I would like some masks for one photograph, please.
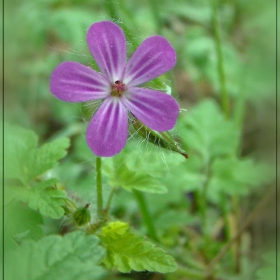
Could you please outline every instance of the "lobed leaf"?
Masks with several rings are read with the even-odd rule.
[[[44,233],[41,227],[43,223],[43,218],[38,212],[31,209],[24,204],[23,204],[18,201],[12,201],[5,207],[4,216],[4,228],[5,232],[4,236],[5,248],[6,250],[11,248],[17,245],[15,241],[20,242],[24,239],[29,239],[38,240],[44,236]],[[5,190],[5,194],[9,190]]]
[[[35,210],[38,210],[42,215],[56,219],[60,218],[64,215],[64,211],[63,207],[65,204],[65,199],[66,195],[65,191],[57,189],[55,185],[58,181],[55,179],[48,179],[50,180],[43,181],[39,183],[31,188],[17,187],[11,187],[10,190],[11,193],[10,196],[16,199],[27,203],[29,207]]]
[[[31,151],[27,160],[28,178],[30,180],[54,167],[59,159],[63,158],[67,153],[66,150],[69,146],[70,142],[68,138],[62,138],[55,140],[50,143],[45,144],[41,147],[33,150]]]
[[[18,179],[25,185],[29,185],[30,181],[39,175],[40,175],[54,167],[58,160],[62,158],[66,155],[66,150],[69,146],[70,143],[68,138],[61,138],[49,143],[45,144],[41,147],[37,149],[38,138],[34,132],[17,126],[10,125],[8,124],[6,129],[5,140],[5,178],[11,178]]]
[[[5,165],[4,172],[5,178],[16,178],[25,181],[26,161],[31,150],[37,147],[38,138],[34,132],[29,130],[24,129],[20,127],[8,124],[5,124],[5,133],[4,138],[5,146],[4,161]]]
[[[6,254],[6,261],[5,278],[13,280],[19,279],[24,280],[51,280],[56,279],[79,280],[84,280],[93,279],[98,280],[104,272],[103,268],[98,265],[104,257],[106,251],[99,244],[99,240],[96,236],[86,235],[83,232],[77,231],[63,237],[56,235],[49,236],[41,239],[40,241],[36,242],[30,240],[24,241],[18,249],[11,251]]]
[[[165,186],[159,182],[158,178],[155,177],[146,173],[140,172],[142,171],[136,172],[131,170],[127,167],[125,163],[123,163],[119,166],[116,164],[114,159],[108,159],[104,161],[103,170],[108,179],[108,184],[113,187],[120,186],[128,190],[136,189],[140,191],[152,193],[166,193],[167,191]]]
[[[156,271],[161,273],[165,273],[175,271],[177,267],[175,260],[161,249],[155,247],[150,241],[145,241],[143,237],[132,233],[131,232],[128,224],[121,222],[112,222],[107,226],[103,227],[101,237],[102,242],[107,249],[107,253],[105,258],[103,261],[107,267],[111,269],[117,267],[120,272],[126,273],[132,270],[138,271],[142,271],[146,270],[151,271]]]
[[[239,139],[239,133],[236,129],[233,122],[225,119],[221,111],[213,100],[206,100],[199,104],[186,115],[182,115],[182,121],[185,128],[181,134],[182,140],[187,148],[186,149],[189,153],[191,158],[192,152],[189,152],[190,149],[200,154],[206,164],[210,160],[216,157],[234,155],[236,151]]]

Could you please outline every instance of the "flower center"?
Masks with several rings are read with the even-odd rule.
[[[120,80],[117,80],[111,87],[111,95],[114,96],[120,97],[122,94],[126,89],[125,83],[124,85]]]

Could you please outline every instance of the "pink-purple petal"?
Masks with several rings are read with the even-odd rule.
[[[137,86],[153,79],[163,74],[169,70],[175,65],[176,61],[176,53],[173,48],[168,41],[164,38],[160,36],[152,36],[143,41],[130,59],[126,67],[124,82],[130,86]]]
[[[51,76],[50,83],[50,91],[59,99],[69,102],[83,102],[87,101],[100,99],[104,98],[110,94],[110,85],[107,79],[101,74],[95,71],[91,68],[76,62],[69,61],[62,63],[56,67]]]
[[[92,24],[87,33],[87,40],[88,46],[94,58],[102,73],[108,77],[112,83],[122,78],[124,69],[126,64],[126,40],[123,32],[121,28],[116,24],[112,22],[108,21],[104,21]]]
[[[98,156],[108,157],[113,156],[121,151],[124,147],[126,142],[128,131],[128,117],[126,108],[122,104],[117,98],[110,97],[105,99],[91,120],[87,129],[86,138],[88,145],[93,152]]]
[[[135,87],[129,89],[127,93],[120,101],[129,109],[132,114],[144,124],[150,128],[157,131],[166,131],[171,129],[175,126],[176,122],[179,112],[179,106],[175,99],[171,96],[165,93],[157,91],[144,88],[139,88]]]

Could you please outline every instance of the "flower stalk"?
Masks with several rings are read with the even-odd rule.
[[[97,213],[99,220],[101,220],[102,221],[104,217],[103,208],[103,202],[102,185],[102,179],[101,172],[102,162],[101,157],[96,157],[96,184],[97,202]]]

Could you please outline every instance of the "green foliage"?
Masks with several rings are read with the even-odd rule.
[[[15,250],[8,252],[6,261],[5,278],[11,280],[21,279],[24,280],[51,280],[56,279],[83,280],[94,279],[98,280],[104,272],[102,267],[98,266],[104,257],[105,251],[99,244],[99,239],[95,236],[88,236],[82,232],[78,231],[68,234],[63,237],[54,235],[43,238],[39,242],[31,241],[25,241]]]
[[[41,215],[36,211],[31,209],[25,205],[17,201],[9,202],[5,208],[4,217],[4,223],[5,221],[4,227],[5,233],[4,237],[5,247],[6,251],[8,249],[18,247],[16,242],[20,242],[21,240],[25,238],[29,239],[38,240],[44,236],[43,230],[42,230],[41,226],[43,223],[43,219]]]
[[[65,191],[57,189],[55,185],[58,181],[55,179],[50,179],[41,182],[35,185],[31,188],[17,187],[11,187],[9,191],[11,192],[11,197],[24,202],[27,203],[30,208],[37,210],[43,215],[55,219],[61,218],[64,214],[64,210],[63,206],[65,205],[65,201],[66,195]]]
[[[262,255],[262,260],[263,258],[264,263],[256,272],[256,276],[257,276],[256,280],[271,280],[276,279],[277,274],[277,270],[279,274],[280,261],[278,257],[277,259],[276,251],[268,251]],[[277,262],[276,264],[276,260],[278,260]]]
[[[104,166],[103,170],[108,179],[108,184],[113,187],[117,187],[119,186],[131,191],[133,189],[146,192],[155,193],[166,193],[167,190],[165,186],[160,183],[157,178],[142,171],[135,172],[131,169],[127,167],[125,163],[122,163],[120,167],[115,159],[106,159],[104,162]]]
[[[181,138],[183,142],[187,147],[200,155],[205,163],[217,157],[226,156],[233,156],[236,152],[240,133],[235,127],[233,122],[225,119],[218,105],[212,100],[204,100],[188,113],[182,115],[182,121],[185,129],[182,132]]]
[[[63,158],[66,154],[66,150],[70,144],[69,139],[65,138],[61,138],[45,144],[41,148],[33,149],[29,152],[29,156],[26,160],[26,165],[28,180],[32,179],[39,175],[40,175],[54,167],[59,159]]]
[[[5,170],[5,178],[16,178],[21,180],[24,182],[26,181],[25,168],[25,164],[29,156],[29,152],[35,148],[37,144],[38,140],[37,136],[33,131],[27,130],[17,126],[5,125],[5,134],[4,138],[5,144],[5,153],[4,157],[5,167],[4,172]]]
[[[49,179],[41,181],[38,181],[38,176],[41,175],[52,168],[57,164],[57,161],[66,155],[66,149],[69,145],[69,139],[65,138],[57,139],[50,143],[45,144],[41,147],[37,149],[38,138],[35,133],[17,126],[7,124],[6,129],[5,140],[6,144],[5,161],[5,178],[8,179],[7,184],[7,194],[6,198],[9,202],[14,199],[27,203],[31,209],[38,210],[43,215],[56,219],[62,217],[64,213],[63,206],[64,206],[66,194],[64,190],[57,189],[56,185],[59,181],[56,179]]]
[[[145,197],[158,240],[167,246],[180,265],[178,270],[165,276],[168,280],[205,278],[206,263],[229,241],[222,233],[227,230],[227,216],[230,221],[232,213],[221,213],[238,206],[239,196],[246,203],[250,198],[249,208],[271,182],[275,168],[260,160],[262,154],[270,160],[267,151],[269,133],[262,132],[262,122],[268,132],[273,129],[275,103],[271,98],[275,89],[275,55],[273,25],[275,7],[266,1],[217,0],[223,61],[227,91],[230,97],[230,120],[225,119],[220,108],[220,87],[217,69],[217,58],[211,16],[211,2],[204,0],[149,0],[137,5],[131,0],[109,1],[45,0],[7,1],[4,9],[7,13],[5,39],[10,47],[5,49],[5,59],[12,62],[5,65],[5,119],[35,130],[40,136],[40,143],[35,132],[17,126],[5,125],[4,161],[5,191],[5,255],[7,279],[100,279],[113,280],[137,278],[134,271],[131,275],[123,275],[117,271],[142,270],[146,269],[165,273],[176,269],[175,261],[142,237],[133,233],[125,223],[111,223],[100,232],[101,224],[97,219],[95,211],[96,187],[94,168],[94,156],[86,144],[85,135],[87,124],[98,104],[71,104],[55,99],[50,93],[49,84],[51,71],[62,61],[76,61],[97,68],[85,40],[87,30],[92,23],[102,20],[114,20],[126,30],[128,58],[142,40],[157,33],[167,38],[176,51],[177,61],[173,73],[169,72],[143,85],[175,96],[182,107],[187,107],[188,111],[182,112],[175,128],[171,133],[189,155],[189,160],[171,151],[165,151],[134,134],[130,138],[124,150],[112,159],[104,157],[102,169],[104,208],[112,188],[119,187],[114,193],[111,205],[104,213],[107,222],[116,219],[121,219],[132,225],[136,233],[147,232],[132,190],[146,191]],[[263,266],[253,275],[255,268],[250,256],[257,255],[246,242],[246,238],[255,240],[251,230],[242,237],[236,247],[240,253],[235,264],[228,252],[215,268],[213,279],[274,279],[275,272],[274,251],[265,259]],[[70,229],[76,231],[80,223],[89,221],[89,210],[93,224],[84,223],[83,230],[94,229],[101,238],[106,250],[97,244],[97,237],[84,235],[81,231],[67,234]],[[88,202],[92,204],[85,215],[73,217],[73,213]],[[108,268],[117,267],[102,278],[102,269],[99,265],[102,259]],[[69,140],[63,137],[70,137],[73,144],[62,164],[56,163],[66,155]],[[230,224],[229,235],[233,236],[238,228]],[[45,138],[57,140],[45,144]],[[241,268],[239,274],[234,273],[237,266]],[[47,236],[52,233],[66,236]],[[221,197],[225,198],[222,206]]]
[[[220,192],[230,195],[248,195],[254,188],[270,182],[273,178],[273,170],[271,166],[264,162],[257,162],[250,157],[240,159],[235,156],[238,145],[240,133],[235,127],[232,121],[225,119],[221,111],[215,103],[211,100],[207,100],[202,102],[191,110],[188,114],[184,114],[180,120],[180,125],[184,127],[181,131],[181,138],[185,148],[191,158],[183,162],[164,177],[165,184],[170,190],[175,181],[180,191],[202,191],[205,186],[207,186],[209,199],[214,202],[218,202]],[[169,193],[171,199],[173,193]]]
[[[239,160],[235,158],[228,159],[218,159],[213,163],[212,168],[212,176],[209,183],[209,187],[213,192],[220,191],[230,194],[248,195],[249,191],[254,187],[266,184],[272,179],[272,175],[271,168],[267,165],[263,163],[255,163],[251,158],[243,159]]]
[[[5,178],[15,178],[21,180],[24,185],[29,185],[31,180],[42,174],[55,166],[58,160],[62,158],[66,155],[66,150],[70,144],[69,139],[65,138],[57,139],[50,143],[45,144],[41,147],[37,149],[38,138],[34,132],[17,126],[7,124],[5,127],[5,166]]]
[[[120,272],[130,272],[131,270],[140,271],[148,270],[149,271],[155,271],[165,273],[175,271],[177,267],[176,263],[172,257],[168,255],[161,249],[156,247],[148,241],[145,241],[143,237],[132,233],[131,232],[128,224],[121,222],[112,222],[107,226],[102,228],[101,241],[107,249],[107,253],[106,257],[103,261],[107,267],[111,269],[117,267]]]

